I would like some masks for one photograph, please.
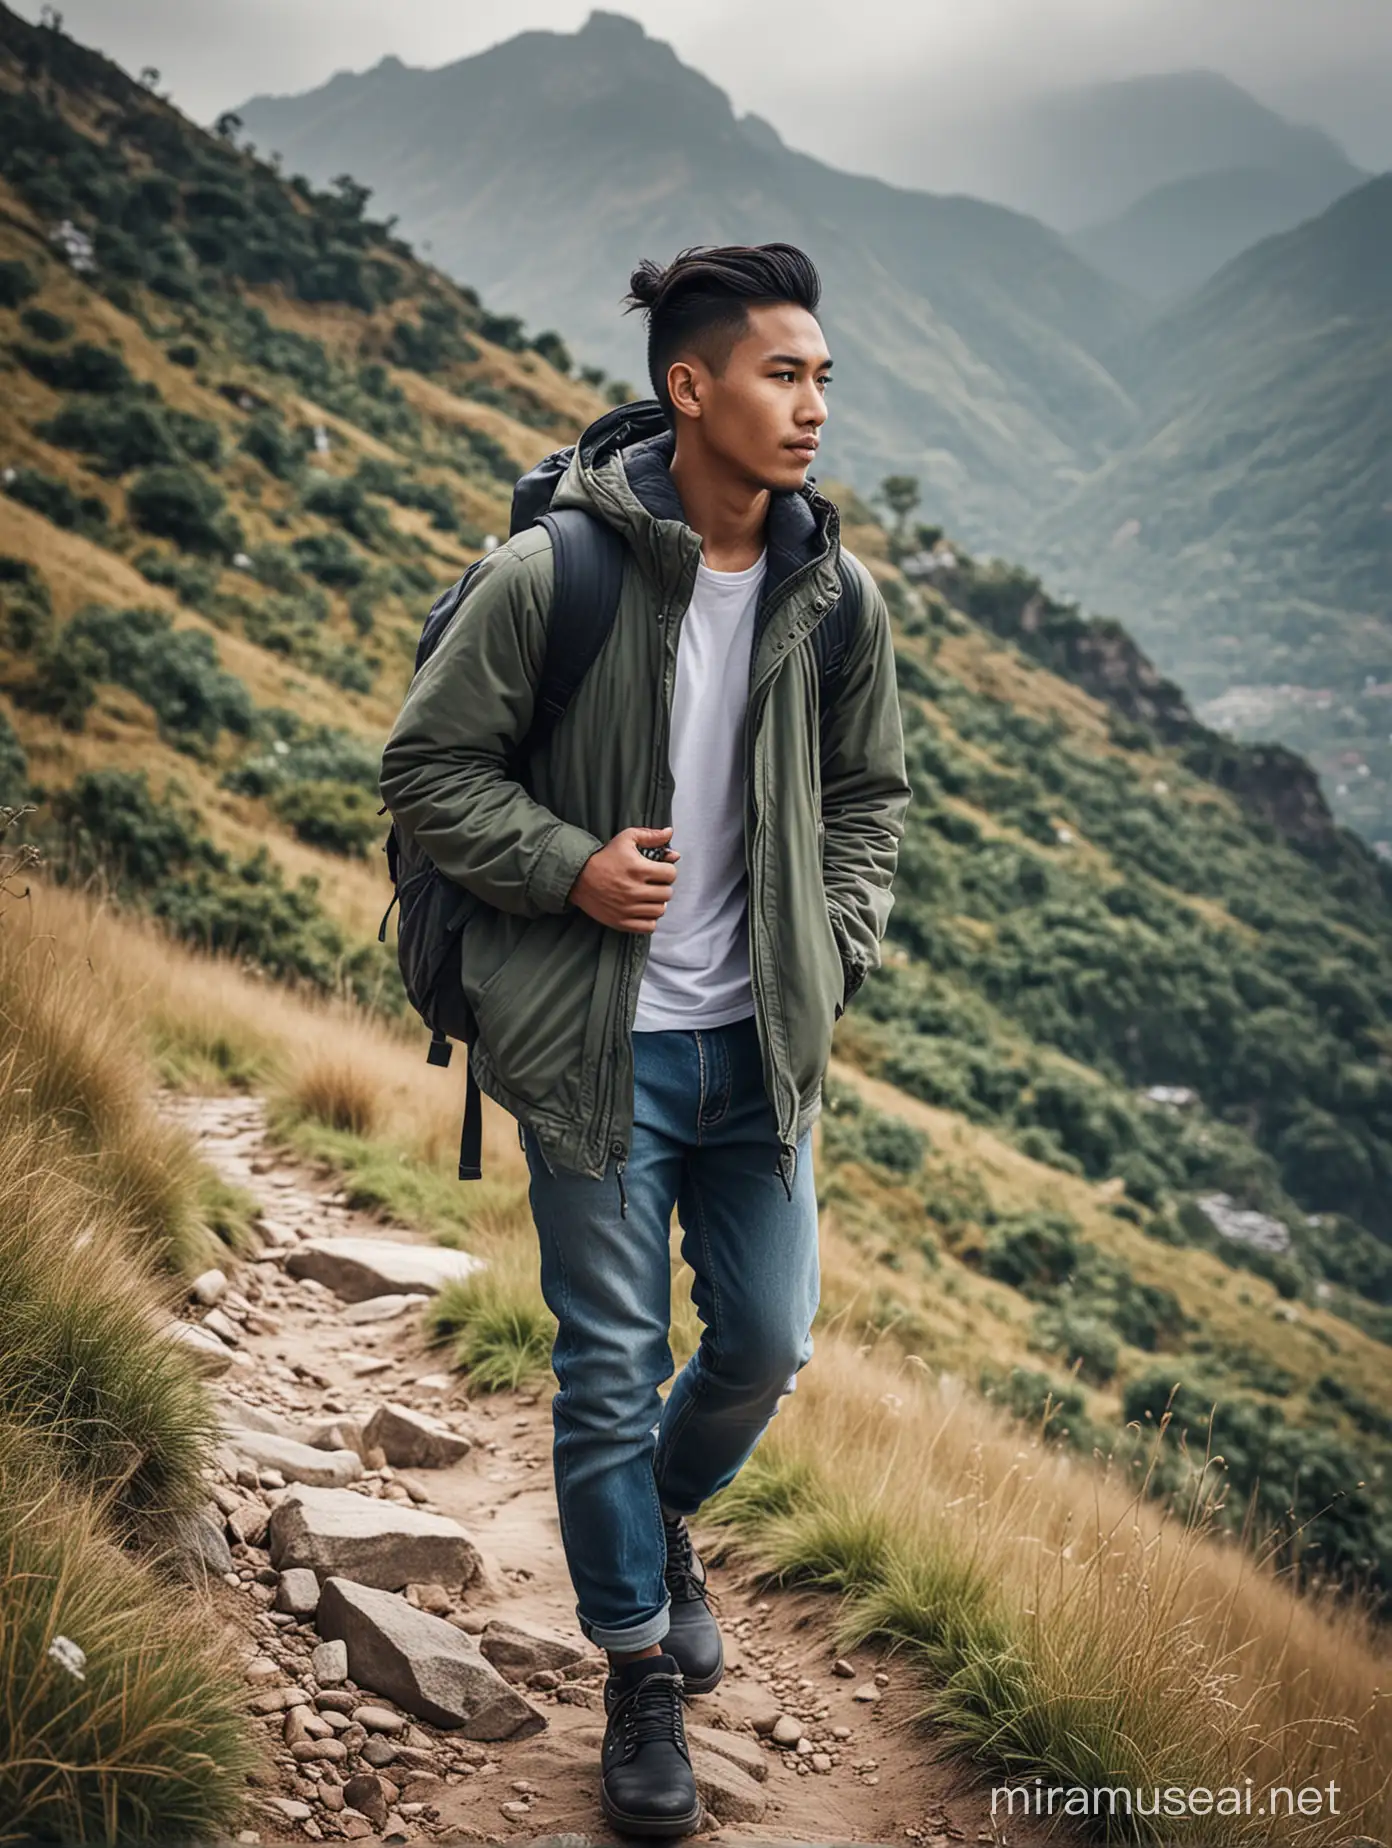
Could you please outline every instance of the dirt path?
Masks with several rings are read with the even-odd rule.
[[[387,1812],[363,1820],[341,1793],[350,1768],[299,1763],[280,1741],[283,1713],[266,1716],[277,1746],[276,1781],[254,1793],[264,1813],[241,1839],[265,1843],[344,1838],[537,1843],[564,1836],[563,1848],[614,1841],[597,1805],[604,1660],[579,1634],[556,1514],[551,1459],[550,1391],[469,1395],[465,1380],[423,1343],[413,1314],[374,1324],[349,1319],[348,1307],[324,1286],[288,1276],[284,1261],[304,1239],[366,1237],[427,1246],[429,1240],[350,1212],[334,1187],[270,1146],[258,1100],[165,1098],[161,1108],[190,1127],[214,1167],[258,1196],[268,1243],[256,1261],[229,1268],[229,1288],[213,1317],[233,1351],[218,1392],[294,1428],[337,1417],[362,1425],[384,1400],[427,1411],[473,1441],[468,1454],[448,1468],[384,1473],[356,1486],[455,1518],[484,1552],[485,1576],[456,1601],[450,1620],[476,1633],[492,1617],[566,1637],[587,1655],[556,1687],[529,1682],[522,1690],[546,1718],[545,1731],[487,1746],[415,1722],[394,1737],[397,1760],[382,1767]],[[992,1826],[988,1793],[929,1760],[931,1741],[911,1715],[923,1697],[905,1666],[867,1644],[838,1669],[827,1635],[828,1599],[758,1588],[727,1568],[711,1568],[728,1663],[721,1686],[687,1705],[688,1733],[709,1768],[736,1764],[727,1795],[708,1792],[700,1841],[910,1844],[914,1848],[954,1848],[955,1843],[1025,1844],[1034,1831]],[[212,1586],[221,1615],[237,1634],[249,1666],[249,1699],[263,1706],[279,1686],[300,1685],[317,1705],[309,1661],[314,1629],[272,1609],[277,1579],[263,1546],[234,1543],[233,1572]],[[224,1505],[242,1493],[279,1499],[276,1475],[246,1475],[239,1488],[225,1476],[216,1487]],[[765,1735],[775,1714],[792,1715],[801,1738],[785,1749]],[[189,1320],[209,1313],[191,1302]]]

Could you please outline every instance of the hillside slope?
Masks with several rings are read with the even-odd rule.
[[[1309,1560],[1392,1589],[1386,1398],[1392,1383],[1392,875],[1332,821],[1307,766],[1285,753],[1242,749],[1207,730],[1115,625],[1089,624],[1024,573],[979,563],[945,541],[913,565],[850,489],[836,489],[848,542],[878,576],[892,610],[913,790],[884,962],[838,1029],[837,1052],[884,1104],[867,1110],[833,1087],[823,1133],[827,1200],[876,1282],[876,1313],[933,1362],[987,1385],[1025,1415],[1062,1393],[1082,1449],[1149,1412],[1178,1377],[1232,1401],[1237,1499],[1262,1485],[1271,1521],[1335,1484],[1350,1494]],[[418,261],[347,186],[321,195],[197,130],[100,58],[0,14],[7,123],[0,194],[0,339],[7,368],[0,421],[0,799],[34,801],[33,827],[57,875],[100,872],[178,935],[315,989],[348,989],[390,1020],[404,1015],[391,954],[374,940],[386,897],[375,786],[381,738],[405,686],[423,609],[506,520],[512,478],[602,408],[555,337],[529,349],[515,323]],[[199,1040],[201,1075],[238,1072],[227,1035]]]
[[[1342,199],[1321,216],[1246,253],[1149,330],[1123,374],[1145,419],[1136,437],[1040,523],[1038,557],[1067,569],[1071,589],[1093,603],[1116,609],[1193,695],[1250,732],[1255,728],[1310,750],[1347,822],[1392,843],[1392,747],[1388,746],[1392,645],[1386,620],[1392,569],[1392,177],[1384,175]]]
[[[736,118],[726,95],[631,20],[596,10],[577,34],[530,31],[442,70],[414,70],[390,58],[364,74],[343,74],[307,96],[251,99],[238,112],[252,138],[320,182],[346,169],[368,181],[416,240],[429,240],[434,260],[536,321],[566,301],[566,331],[582,351],[630,378],[643,378],[640,330],[617,309],[633,265],[644,255],[667,260],[686,244],[787,238],[810,249],[825,278],[824,318],[847,407],[828,443],[827,468],[865,481],[890,468],[920,473],[946,517],[972,541],[1015,531],[1044,481],[1061,482],[1100,458],[1130,420],[1129,403],[1096,356],[1136,326],[1129,299],[1086,267],[1053,232],[1018,214],[973,200],[918,193],[847,174],[786,148],[768,125]]]
[[[1392,759],[1385,696],[1362,691],[1392,683],[1382,614],[1392,587],[1387,531],[1388,317],[1356,280],[1389,242],[1381,181],[1246,256],[1150,326],[1151,314],[1036,220],[972,199],[898,189],[797,154],[631,20],[596,11],[579,33],[528,32],[442,70],[412,70],[394,58],[300,96],[255,98],[242,108],[246,132],[322,182],[347,170],[371,186],[442,265],[542,324],[564,299],[567,337],[630,380],[643,378],[639,326],[618,308],[633,260],[704,240],[791,238],[809,248],[826,276],[823,317],[837,362],[838,413],[826,437],[825,467],[865,492],[886,471],[917,476],[930,514],[975,550],[1044,563],[1074,593],[1132,623],[1163,669],[1204,701],[1232,697],[1212,718],[1314,753],[1336,814],[1392,850]],[[1294,126],[1214,74],[1198,71],[1062,94],[1002,133],[1001,150],[1063,224],[1135,207],[1139,217],[1105,232],[1171,294],[1233,254],[1239,243],[1307,216],[1364,178],[1327,136]]]
[[[1227,263],[1258,242],[1285,231],[1319,213],[1366,178],[1351,168],[1343,171],[1322,166],[1313,172],[1251,167],[1229,168],[1175,180],[1148,193],[1117,216],[1074,233],[1070,241],[1082,257],[1100,272],[1148,301],[1164,305],[1196,290]]]

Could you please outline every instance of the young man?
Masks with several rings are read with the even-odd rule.
[[[504,752],[528,727],[544,652],[552,582],[551,538],[530,528],[489,556],[459,617],[413,684],[383,757],[382,792],[396,819],[476,902],[464,927],[465,990],[480,1030],[470,1055],[480,1086],[519,1118],[541,1255],[541,1289],[557,1320],[554,1466],[560,1525],[581,1631],[610,1655],[600,1800],[613,1826],[643,1834],[683,1835],[701,1820],[683,1726],[682,1695],[711,1690],[723,1674],[722,1642],[684,1520],[736,1476],[810,1356],[820,1280],[811,1140],[835,1018],[880,957],[908,796],[888,613],[868,573],[839,549],[837,512],[806,480],[826,417],[831,360],[816,317],[820,280],[802,251],[776,244],[686,251],[666,270],[645,262],[632,277],[630,305],[646,309],[653,402],[620,407],[586,429],[552,504],[587,508],[626,541],[623,583],[615,626],[522,786],[503,770]],[[670,1372],[670,1222],[676,1206],[704,1332],[663,1403]],[[840,556],[858,578],[857,621],[825,711],[813,633],[841,598]]]

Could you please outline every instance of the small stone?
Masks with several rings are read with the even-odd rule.
[[[389,1806],[382,1779],[370,1772],[356,1775],[348,1780],[343,1789],[344,1801],[349,1807],[365,1816],[379,1827],[384,1826]]]
[[[522,1820],[531,1814],[531,1806],[528,1802],[514,1799],[501,1803],[499,1807],[502,1814],[516,1820]]]
[[[853,1664],[844,1658],[837,1658],[832,1665],[832,1673],[840,1678],[853,1679],[856,1672]]]
[[[297,1799],[276,1797],[267,1800],[267,1806],[276,1810],[288,1820],[302,1822],[308,1820],[313,1813],[309,1804]]]
[[[348,1677],[348,1659],[346,1643],[340,1639],[318,1643],[314,1648],[311,1655],[312,1672],[320,1687],[332,1689],[340,1686]],[[351,1713],[351,1707],[343,1710]]]
[[[832,1769],[832,1760],[830,1754],[815,1751],[811,1754],[810,1762],[814,1772],[827,1773]]]
[[[211,1308],[203,1319],[203,1327],[209,1330],[231,1348],[240,1345],[241,1336],[239,1331],[228,1315],[220,1308]]]
[[[246,1680],[254,1684],[263,1684],[279,1679],[282,1671],[277,1663],[267,1656],[258,1656],[251,1659],[246,1665],[243,1672]]]
[[[361,1725],[370,1733],[389,1734],[405,1733],[408,1723],[404,1716],[376,1705],[365,1705],[355,1709],[351,1717],[354,1722]]]
[[[361,1697],[355,1692],[342,1688],[330,1688],[321,1686],[320,1692],[315,1696],[315,1705],[321,1712],[332,1713],[346,1719],[361,1702]]]
[[[874,1681],[877,1686],[882,1688],[888,1685],[890,1677],[886,1671],[877,1671],[874,1676]]]
[[[839,1724],[832,1727],[832,1736],[839,1740],[844,1740],[849,1739],[852,1735],[852,1728],[843,1724]]]
[[[376,1832],[371,1821],[364,1815],[345,1807],[338,1820],[342,1835],[347,1839],[366,1839]]]
[[[258,1485],[263,1489],[270,1490],[277,1490],[286,1488],[286,1477],[279,1468],[263,1467],[257,1470]]]
[[[781,1747],[796,1747],[803,1734],[803,1727],[801,1722],[793,1716],[785,1713],[781,1715],[772,1729],[771,1735],[774,1743]]]
[[[375,1767],[382,1768],[395,1762],[398,1757],[398,1749],[386,1738],[380,1735],[374,1735],[368,1739],[361,1751],[361,1755],[364,1760]]]
[[[852,1694],[852,1699],[862,1702],[874,1702],[880,1698],[880,1690],[874,1683],[866,1683],[857,1687]]]
[[[319,1601],[319,1583],[316,1574],[308,1568],[292,1568],[280,1575],[275,1597],[275,1609],[299,1619],[306,1619],[313,1616]]]
[[[189,1292],[191,1299],[207,1307],[211,1308],[221,1301],[228,1288],[227,1276],[221,1270],[214,1268],[201,1273],[191,1284]]]

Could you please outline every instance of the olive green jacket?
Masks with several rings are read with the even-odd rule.
[[[533,1130],[548,1166],[601,1179],[614,1156],[621,1185],[633,1128],[632,1022],[651,935],[605,927],[567,899],[586,860],[626,826],[668,826],[674,789],[667,750],[678,641],[701,553],[668,470],[674,442],[654,401],[609,412],[585,431],[551,504],[586,507],[617,530],[629,547],[615,624],[557,728],[531,761],[527,789],[505,772],[504,752],[527,731],[543,661],[552,584],[551,540],[543,528],[527,528],[485,559],[459,615],[413,681],[384,751],[380,791],[396,822],[476,901],[463,927],[463,986],[480,1028],[470,1055],[479,1088]],[[834,1022],[880,956],[908,798],[892,639],[885,603],[862,565],[863,614],[819,750],[819,682],[810,635],[839,594],[837,509],[811,487],[772,496],[766,531],[768,564],[755,623],[745,769],[751,977],[765,1083],[777,1119],[778,1171],[790,1195],[798,1142],[819,1115]]]

